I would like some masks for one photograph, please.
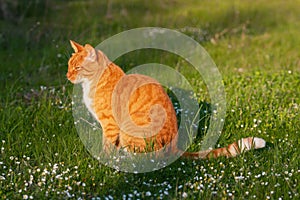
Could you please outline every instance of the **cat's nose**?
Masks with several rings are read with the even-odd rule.
[[[70,77],[70,73],[68,72],[67,71],[66,77],[69,78]]]

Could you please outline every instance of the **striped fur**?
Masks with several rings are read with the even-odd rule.
[[[255,137],[246,137],[248,138],[243,138],[225,147],[209,150],[197,152],[185,152],[183,153],[183,157],[191,158],[195,159],[216,158],[222,156],[230,157],[234,157],[246,151],[248,151],[252,149],[257,149],[264,148],[266,144],[265,140]]]

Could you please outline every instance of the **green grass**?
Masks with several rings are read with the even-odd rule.
[[[0,98],[0,199],[8,199],[33,198],[37,199],[52,198],[81,198],[151,199],[299,199],[300,187],[299,150],[300,119],[299,115],[300,105],[300,29],[300,1],[199,1],[194,0],[184,1],[139,1],[135,0],[125,1],[113,1],[110,19],[105,18],[107,10],[106,1],[49,1],[45,12],[38,12],[34,2],[27,7],[22,4],[21,9],[13,22],[1,19],[0,50]],[[67,60],[72,52],[68,40],[72,39],[82,43],[90,43],[94,45],[115,34],[128,29],[147,26],[154,26],[170,28],[180,31],[192,37],[203,45],[217,65],[223,77],[227,99],[227,112],[223,132],[218,143],[219,147],[245,136],[255,136],[264,138],[268,143],[267,148],[257,151],[251,151],[235,158],[193,161],[180,159],[167,167],[154,172],[139,174],[133,174],[116,171],[101,164],[92,157],[81,142],[74,126],[71,104],[72,85],[66,80]],[[140,50],[121,57],[116,62],[126,70],[139,64],[157,62],[182,69],[196,90],[200,101],[210,102],[205,86],[200,78],[188,70],[190,66],[178,57],[161,51]],[[199,145],[195,143],[191,148],[198,149]]]

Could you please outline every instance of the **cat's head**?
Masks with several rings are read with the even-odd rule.
[[[74,52],[68,62],[68,67],[67,78],[73,83],[80,83],[84,81],[84,80],[88,80],[92,78],[95,73],[100,70],[105,68],[109,63],[110,62],[106,56],[99,50],[97,50],[93,47],[91,45],[87,44],[83,46],[73,41],[70,41],[71,45],[74,50]]]

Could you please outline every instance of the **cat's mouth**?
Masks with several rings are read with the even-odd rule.
[[[67,78],[71,83],[76,84],[81,83],[83,80],[77,76],[68,76],[67,74]]]
[[[76,83],[76,77],[75,76],[71,76],[73,75],[68,72],[66,75],[67,79],[74,84]]]

